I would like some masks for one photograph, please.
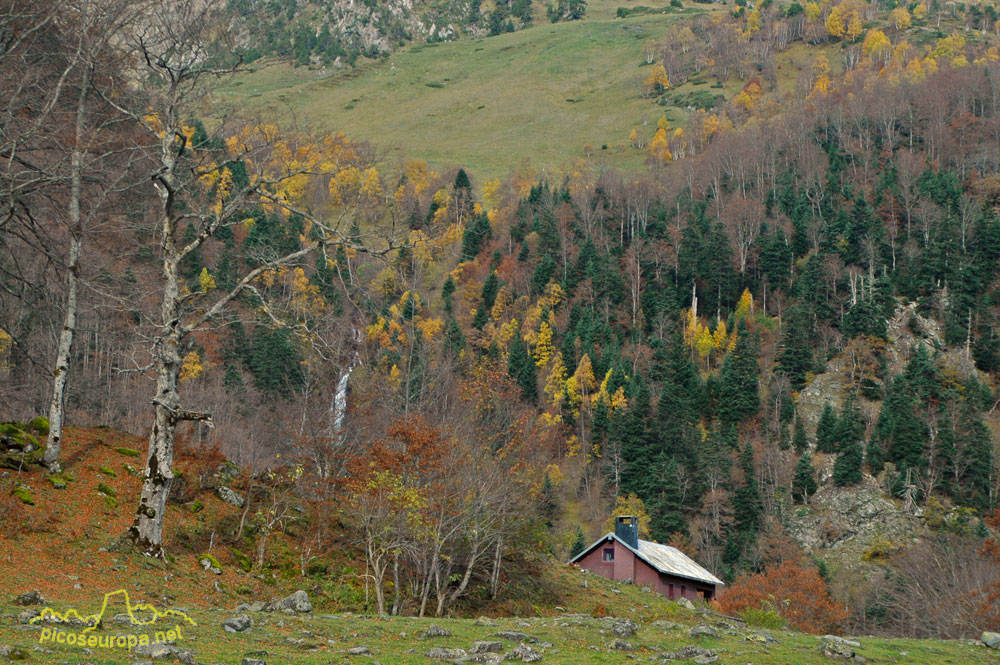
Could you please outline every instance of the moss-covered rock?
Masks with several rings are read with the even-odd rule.
[[[237,562],[241,569],[247,572],[251,572],[252,568],[252,562],[249,556],[234,548],[231,548],[230,551],[233,557]]]
[[[204,505],[202,501],[198,500],[197,500],[184,504],[185,509],[194,514],[198,513],[204,509]]]
[[[37,438],[25,431],[23,427],[16,423],[4,423],[0,425],[0,447],[8,449],[27,450],[33,450],[38,448],[40,444]]]
[[[103,501],[106,507],[112,510],[118,508],[118,502],[117,498],[104,494],[102,494]]]
[[[28,486],[21,484],[17,484],[11,491],[11,495],[16,497],[21,500],[25,504],[34,506],[36,504]]]
[[[27,425],[29,429],[41,436],[48,436],[50,429],[50,422],[46,417],[38,416],[30,421]]]
[[[54,489],[66,489],[68,484],[66,480],[59,475],[52,475],[48,476],[48,480],[52,485]]]
[[[116,447],[115,451],[122,455],[130,457],[139,457],[140,451],[136,449],[125,447]]]
[[[98,470],[100,473],[113,478],[117,477],[117,472],[107,466],[101,466]]]
[[[117,494],[115,490],[102,482],[97,485],[97,491],[105,495],[113,498],[117,498]]]
[[[208,553],[202,553],[198,558],[200,564],[204,560],[208,560],[212,567],[216,568],[221,570],[222,566],[221,565],[214,556]]]

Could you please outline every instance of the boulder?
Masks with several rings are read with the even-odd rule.
[[[421,638],[446,637],[450,637],[452,633],[436,624],[433,624],[421,634]]]
[[[748,633],[744,638],[744,641],[749,642],[763,644],[777,644],[778,642],[771,633],[767,631],[760,630]]]
[[[992,632],[983,632],[981,640],[985,645],[993,649],[1000,649],[1000,633]]]
[[[222,573],[221,569],[214,565],[211,559],[206,557],[200,559],[199,562],[203,569],[217,575],[221,575]]]
[[[696,610],[694,605],[688,598],[682,597],[676,601],[677,604],[689,610]]]
[[[820,646],[820,651],[825,657],[833,659],[851,659],[855,657],[854,645],[860,646],[858,643],[831,635],[827,635],[822,638]]]
[[[14,601],[14,604],[22,606],[37,605],[42,605],[46,603],[39,590],[33,590],[21,594],[16,597]]]
[[[266,661],[261,659],[249,658],[243,658],[240,665],[267,665]]]
[[[466,659],[468,655],[466,651],[460,648],[439,647],[435,647],[426,652],[426,657],[434,659],[447,660],[462,660]]]
[[[477,626],[498,627],[498,623],[492,619],[485,616],[480,616],[473,624]]]
[[[222,627],[228,632],[242,632],[247,630],[252,626],[252,621],[248,614],[243,613],[233,617],[231,617],[222,622]]]
[[[36,610],[32,609],[26,609],[21,612],[18,616],[18,622],[21,624],[30,624],[32,620],[39,616],[40,616],[40,612]]]
[[[706,624],[699,624],[689,630],[689,635],[692,637],[705,637],[718,638],[719,636],[718,632],[713,628]]]
[[[494,634],[495,637],[506,640],[520,642],[537,643],[538,639],[519,631],[505,630]]]
[[[502,653],[504,649],[503,643],[498,641],[475,641],[469,651],[471,654],[494,653]]]
[[[234,610],[238,612],[243,612],[250,611],[257,612],[264,611],[267,604],[262,601],[257,601],[248,604],[244,603],[240,604]]]
[[[673,621],[665,620],[659,620],[653,621],[651,625],[662,630],[672,630],[682,628],[682,624]]]
[[[234,506],[241,509],[244,505],[244,501],[243,497],[229,487],[223,485],[216,488],[216,493],[219,498],[226,503]]]
[[[503,655],[496,653],[489,652],[487,653],[471,654],[465,662],[482,664],[487,665],[499,665],[503,660]]]
[[[542,655],[537,651],[525,644],[521,644],[517,648],[513,649],[507,660],[520,660],[523,662],[534,662],[542,660]]]
[[[614,635],[621,638],[628,638],[634,636],[637,632],[639,628],[639,625],[628,619],[610,619],[608,622],[610,628]]]
[[[303,590],[298,590],[284,599],[273,601],[263,608],[266,611],[290,611],[300,613],[307,613],[312,611],[312,606],[307,593]]]
[[[22,648],[14,646],[0,646],[0,658],[12,661],[20,661],[28,659],[28,654]]]
[[[660,656],[661,661],[680,660],[691,660],[704,659],[700,662],[708,663],[715,662],[718,658],[717,653],[710,649],[692,645],[686,645],[676,652],[665,652]]]
[[[174,655],[175,649],[172,645],[164,643],[151,643],[153,644],[135,646],[132,650],[133,655],[155,659],[163,659]]]
[[[371,652],[370,648],[366,646],[360,645],[347,649],[346,653],[350,655],[363,655],[370,654]]]
[[[610,646],[611,650],[624,651],[632,651],[635,649],[634,645],[627,641],[622,639],[616,639]]]

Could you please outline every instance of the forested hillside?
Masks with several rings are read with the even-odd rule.
[[[322,577],[338,566],[371,584],[378,613],[469,611],[527,591],[520,569],[566,558],[605,531],[612,511],[640,514],[643,533],[681,548],[731,584],[718,605],[725,612],[767,611],[803,630],[960,637],[1000,623],[998,380],[1000,376],[1000,61],[994,5],[903,6],[846,2],[720,7],[669,24],[649,42],[636,85],[617,94],[644,100],[654,121],[621,140],[646,165],[642,173],[607,169],[597,149],[568,164],[511,163],[507,178],[482,178],[460,163],[433,168],[417,154],[392,162],[377,145],[295,127],[288,118],[213,114],[213,93],[231,62],[214,54],[220,30],[239,36],[251,17],[302,8],[186,2],[148,12],[51,3],[8,15],[2,143],[4,212],[0,228],[0,419],[25,422],[45,414],[50,422],[6,430],[2,495],[24,496],[26,464],[63,482],[73,445],[59,449],[62,424],[112,427],[150,438],[141,492],[127,542],[148,554],[227,548],[256,575]],[[243,516],[190,532],[181,543],[163,537],[163,520],[212,484],[219,450],[244,470],[225,481],[247,497]],[[174,475],[174,446],[211,462]],[[675,90],[714,77],[719,96]]]

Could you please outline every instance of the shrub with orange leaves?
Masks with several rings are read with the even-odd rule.
[[[847,617],[847,609],[832,600],[826,587],[815,568],[805,568],[797,560],[787,560],[760,573],[740,576],[733,584],[722,591],[716,601],[717,609],[726,614],[734,615],[745,611],[762,609],[775,611],[794,628],[800,631],[820,634],[835,630]]]

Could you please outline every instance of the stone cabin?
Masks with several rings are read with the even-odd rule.
[[[715,597],[716,588],[725,584],[675,547],[638,539],[638,518],[634,516],[617,516],[614,532],[608,533],[573,558],[570,562],[609,579],[627,581],[640,586],[648,586],[670,599],[711,600]]]

